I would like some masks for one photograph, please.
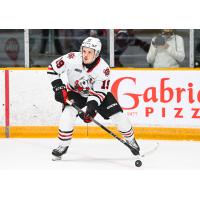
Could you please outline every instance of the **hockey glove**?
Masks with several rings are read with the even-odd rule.
[[[98,103],[94,100],[87,102],[86,106],[87,106],[85,114],[81,113],[80,115],[79,113],[80,118],[86,123],[88,123],[92,122],[92,117],[93,119],[96,115],[96,110],[98,106]]]
[[[66,104],[67,94],[66,86],[64,85],[61,79],[57,79],[55,80],[51,83],[53,87],[53,91],[55,92],[55,100],[61,103]]]

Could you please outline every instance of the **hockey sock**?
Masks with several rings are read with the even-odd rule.
[[[120,132],[123,136],[125,139],[125,140],[129,141],[129,142],[133,140],[134,136],[132,126],[131,129],[125,132],[120,131]]]
[[[72,138],[73,132],[73,130],[69,131],[63,131],[59,129],[59,133],[58,137],[60,141],[60,145],[65,146],[69,146]]]
[[[133,140],[134,136],[134,132],[133,131],[132,126],[129,120],[125,114],[121,112],[120,112],[110,117],[114,124],[116,124],[118,131],[122,134],[125,139],[129,141]]]

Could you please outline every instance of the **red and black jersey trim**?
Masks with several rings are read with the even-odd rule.
[[[67,88],[70,92],[71,91],[78,93],[79,92],[75,90],[71,85],[67,83]]]
[[[101,93],[91,90],[89,92],[90,96],[95,96],[99,98],[100,102],[101,102],[105,99],[105,95]]]
[[[59,74],[55,71],[54,70],[51,64],[48,66],[48,69],[47,74],[56,75],[57,75]]]
[[[97,93],[102,94],[105,98],[106,94],[106,93],[99,91],[94,91]]]

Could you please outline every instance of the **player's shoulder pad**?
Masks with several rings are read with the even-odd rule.
[[[64,54],[64,58],[68,63],[72,62],[76,62],[77,60],[77,62],[81,60],[81,52],[71,52],[67,53],[65,56]]]
[[[68,53],[59,57],[60,58],[56,58],[51,64],[51,65],[55,72],[57,72],[59,74],[63,73],[67,67],[71,65],[73,63],[75,64],[81,62],[81,59],[80,52],[72,52]]]
[[[98,71],[99,69],[99,74],[100,74],[105,77],[109,77],[110,75],[110,68],[106,61],[105,60],[101,58],[99,64]]]

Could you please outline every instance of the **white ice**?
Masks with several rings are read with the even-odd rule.
[[[122,170],[161,169],[200,169],[200,142],[190,141],[171,141],[137,140],[141,147],[142,151],[147,151],[155,146],[156,142],[159,142],[159,147],[155,152],[142,159],[143,164],[142,167],[138,168],[134,166],[135,159],[128,148],[115,139],[73,139],[70,147],[66,155],[64,155],[62,161],[52,161],[52,157],[51,152],[53,148],[57,147],[58,143],[58,139],[0,139],[0,154],[1,160],[0,169],[71,169],[86,170],[95,169]]]

